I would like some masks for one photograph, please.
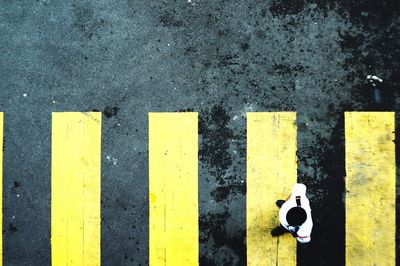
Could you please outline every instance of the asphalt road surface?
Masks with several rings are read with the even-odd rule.
[[[298,180],[307,185],[314,218],[313,240],[309,245],[297,247],[298,265],[344,265],[344,233],[344,111],[398,111],[400,106],[400,2],[395,0],[327,1],[213,1],[201,0],[159,1],[51,1],[47,0],[25,1],[0,0],[0,111],[4,112],[3,241],[3,265],[51,265],[50,224],[51,112],[99,111],[103,113],[102,135],[101,212],[101,260],[103,265],[148,265],[148,112],[168,112],[191,111],[199,113],[199,261],[201,265],[246,265],[246,181],[246,145],[246,112],[283,111],[297,111],[298,149]]]

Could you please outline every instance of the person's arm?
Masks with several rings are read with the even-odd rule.
[[[298,242],[303,243],[307,243],[311,241],[311,236],[313,224],[312,223],[311,214],[309,214],[308,218],[305,223],[301,226],[297,232],[296,238]]]
[[[303,243],[307,243],[311,241],[311,237],[309,236],[300,236],[298,234],[296,238],[298,242]]]

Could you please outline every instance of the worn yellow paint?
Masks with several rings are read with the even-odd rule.
[[[198,113],[149,113],[149,198],[150,218],[149,233],[150,237],[149,245],[150,266],[167,265],[183,265],[187,266],[198,265],[198,123]]]
[[[279,224],[279,210],[275,203],[279,199],[285,199],[291,193],[292,185],[297,182],[296,137],[296,112],[275,112],[259,113],[247,113],[247,264],[257,266],[283,265],[287,266],[296,265],[296,240],[289,234],[274,238],[270,235],[270,231]]]
[[[395,148],[394,141],[395,121],[393,112],[345,112],[346,166],[346,265],[395,265],[395,189]]]
[[[3,141],[4,117],[4,113],[0,111],[0,210],[2,210],[3,202],[2,203],[3,191]],[[0,266],[4,265],[3,264],[3,247],[2,234],[1,232],[3,232],[2,228],[2,224],[3,218],[2,211],[0,211],[0,252],[1,252],[0,259]]]
[[[89,266],[100,265],[100,205],[101,137],[101,113],[96,112],[80,113],[53,113],[52,120],[52,137],[51,198],[51,235],[52,265],[58,266],[63,265],[91,265]]]

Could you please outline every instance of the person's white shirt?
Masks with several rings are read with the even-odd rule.
[[[296,196],[300,197],[300,201],[301,207],[306,211],[307,217],[306,221],[300,226],[298,232],[297,230],[297,235],[296,239],[301,243],[307,243],[311,241],[311,234],[313,226],[312,218],[311,214],[311,210],[308,198],[306,196],[306,185],[298,183],[294,185],[292,194],[291,194],[289,199],[281,206],[279,214],[279,218],[281,225],[291,232],[295,232],[295,227],[289,225],[286,219],[286,215],[289,210],[294,207],[297,207]]]

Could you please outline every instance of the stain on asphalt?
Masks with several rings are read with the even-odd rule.
[[[201,215],[199,218],[199,227],[201,228],[200,241],[200,246],[203,243],[213,244],[215,253],[200,255],[200,265],[244,265],[246,260],[246,253],[243,247],[244,244],[245,230],[238,231],[234,236],[229,237],[226,226],[226,221],[230,218],[230,214],[228,210],[226,210],[220,213]],[[213,241],[210,241],[211,237]]]
[[[95,15],[94,8],[87,2],[79,2],[75,1],[72,5],[72,8],[75,19],[73,26],[81,33],[83,37],[90,40],[95,37],[99,37],[99,31],[105,27],[106,23],[105,19]]]
[[[177,111],[179,112],[195,112],[193,108],[187,108],[185,109],[181,109]]]
[[[18,230],[16,226],[13,225],[15,224],[9,223],[8,228],[8,232],[11,234],[13,234],[17,232]]]
[[[304,6],[306,1],[302,0],[284,1],[274,0],[276,1],[272,1],[272,3],[269,8],[269,10],[273,16],[286,15],[290,15],[297,14],[303,11]]]
[[[217,104],[208,109],[201,111],[199,119],[199,133],[200,137],[199,158],[201,167],[200,176],[207,176],[207,183],[215,185],[209,187],[210,195],[214,202],[223,208],[212,209],[208,211],[201,208],[199,220],[200,240],[200,263],[203,265],[242,265],[246,262],[244,237],[245,231],[242,226],[234,225],[234,232],[232,232],[232,220],[236,218],[235,210],[229,207],[229,202],[235,202],[239,195],[245,197],[246,189],[244,178],[232,173],[228,173],[228,169],[235,167],[232,163],[241,164],[241,160],[232,157],[232,148],[237,149],[236,141],[240,141],[239,132],[234,132],[229,125],[232,119],[229,110],[225,109],[222,104]]]
[[[17,188],[21,186],[21,183],[17,181],[14,181],[13,185],[14,183],[14,188]]]
[[[109,118],[117,116],[118,112],[120,108],[116,106],[110,107],[111,106],[106,106],[103,112],[104,116],[107,118]]]
[[[216,178],[219,182],[223,182],[223,176],[228,168],[231,166],[232,162],[231,156],[229,152],[230,141],[233,136],[232,130],[227,126],[230,119],[226,109],[220,104],[215,106],[210,110],[201,112],[199,119],[199,134],[202,140],[199,149],[199,160],[213,170],[216,174]]]
[[[160,23],[165,27],[181,27],[183,24],[183,22],[175,17],[177,12],[176,10],[174,11],[165,11],[159,18]]]

